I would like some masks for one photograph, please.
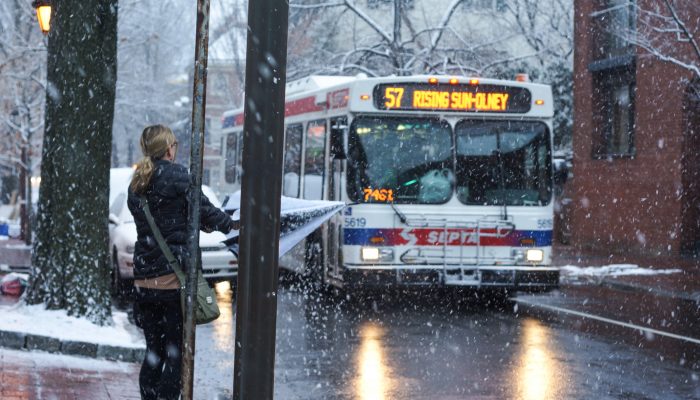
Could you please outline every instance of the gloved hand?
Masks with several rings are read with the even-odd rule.
[[[241,221],[236,219],[232,219],[231,222],[230,226],[232,231],[236,231],[240,229],[241,229]]]

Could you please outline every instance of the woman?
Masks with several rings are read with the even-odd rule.
[[[181,382],[181,364],[183,321],[179,292],[180,282],[160,249],[141,206],[141,197],[147,200],[156,225],[185,272],[189,255],[187,248],[188,192],[190,180],[186,167],[173,162],[176,156],[178,143],[172,131],[163,125],[155,125],[144,128],[139,144],[145,157],[138,163],[129,187],[128,206],[134,218],[138,235],[134,250],[135,319],[144,332],[147,347],[139,378],[142,399],[176,399],[180,396]],[[202,194],[200,213],[200,229],[209,232],[216,230],[227,233],[232,229],[238,229],[237,224],[228,215],[211,204],[207,197]]]

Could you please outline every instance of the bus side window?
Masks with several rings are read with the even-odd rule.
[[[289,197],[299,197],[299,192],[301,169],[301,158],[302,138],[303,128],[301,124],[295,124],[287,127],[285,135],[284,155],[283,174],[283,195]]]
[[[236,168],[238,161],[237,152],[238,136],[238,132],[233,132],[227,135],[226,141],[225,164],[225,179],[226,183],[235,183],[237,179],[237,172]]]
[[[318,200],[323,199],[323,187],[326,131],[326,124],[325,120],[310,121],[307,126],[304,169],[304,199]]]
[[[243,142],[243,138],[242,140],[243,132],[241,131],[237,133],[239,144],[237,151],[236,177],[237,181],[240,182],[242,178],[242,164]]]

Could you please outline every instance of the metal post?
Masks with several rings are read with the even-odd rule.
[[[282,177],[283,132],[285,107],[286,57],[288,17],[288,2],[284,0],[249,0],[245,93],[244,140],[241,210],[241,228],[237,304],[234,375],[234,399],[264,400],[273,399],[276,315],[277,309],[279,220]]]
[[[23,163],[25,174],[24,210],[22,214],[23,220],[21,224],[22,226],[22,237],[24,238],[25,244],[30,245],[32,242],[32,191],[31,178],[32,174],[31,161],[31,129],[28,129],[27,134],[27,140],[23,148]]]
[[[29,240],[27,231],[28,221],[28,200],[27,195],[28,189],[31,190],[27,183],[29,172],[28,174],[27,154],[26,143],[23,143],[21,149],[20,164],[20,175],[18,189],[20,224],[20,236],[27,244],[31,243]]]
[[[188,216],[188,244],[189,258],[187,262],[186,301],[183,338],[182,379],[182,400],[189,400],[193,399],[193,386],[195,343],[194,303],[197,293],[197,273],[200,268],[199,245],[199,236],[200,214],[205,118],[207,64],[208,46],[209,12],[210,0],[197,0],[197,18],[193,97],[192,121],[190,163],[190,180],[188,200],[189,205]]]
[[[32,131],[31,128],[27,130],[27,158],[24,165],[27,170],[27,180],[24,185],[27,185],[27,193],[25,202],[27,209],[25,213],[26,222],[24,228],[24,243],[28,245],[32,244],[32,216],[34,212],[32,209]]]

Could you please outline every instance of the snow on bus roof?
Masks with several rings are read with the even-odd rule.
[[[312,75],[307,77],[286,83],[286,94],[288,95],[308,91],[321,89],[349,82],[359,78],[355,76],[334,76]]]

